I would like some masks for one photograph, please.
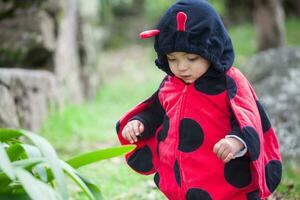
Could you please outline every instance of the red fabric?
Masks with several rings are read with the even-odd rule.
[[[141,33],[140,34],[140,38],[142,39],[146,39],[152,37],[153,37],[159,34],[160,31],[156,29],[154,30],[148,30]]]
[[[186,29],[186,27],[187,15],[183,12],[178,12],[177,17],[177,30],[179,31],[183,31],[183,33]]]
[[[239,121],[240,127],[251,126],[255,127],[259,134],[260,144],[263,148],[261,148],[261,152],[258,160],[253,162],[256,172],[258,175],[258,180],[260,191],[261,198],[267,198],[271,193],[266,184],[265,171],[265,167],[267,163],[271,160],[277,160],[281,161],[278,140],[272,126],[267,133],[263,133],[262,126],[259,115],[259,112],[256,105],[255,100],[259,100],[258,99],[251,85],[239,70],[233,68],[228,71],[228,75],[232,77],[238,83],[237,88],[238,93],[235,98],[231,99],[230,103],[233,110],[238,121]],[[251,113],[248,112],[251,111]]]
[[[235,68],[232,67],[227,73],[227,84],[229,79],[233,80],[235,84],[236,94],[231,96],[232,89],[228,83],[226,90],[215,95],[210,95],[200,92],[194,88],[194,84],[186,85],[178,78],[170,76],[168,78],[160,89],[158,96],[162,106],[164,108],[169,119],[169,124],[167,132],[167,137],[162,141],[157,141],[158,135],[162,129],[162,125],[157,129],[154,136],[148,139],[142,140],[136,143],[137,147],[134,152],[126,155],[127,162],[132,155],[136,153],[140,156],[141,150],[146,148],[151,150],[151,155],[150,159],[153,164],[145,171],[134,170],[139,173],[147,175],[156,172],[160,176],[158,186],[168,199],[185,199],[244,200],[249,199],[249,194],[259,188],[260,198],[265,198],[271,194],[268,188],[265,174],[266,166],[269,161],[281,161],[278,143],[273,128],[270,128],[267,133],[263,133],[259,110],[258,109],[256,103],[257,98],[251,86],[245,77]],[[225,137],[231,131],[229,107],[232,109],[241,128],[247,130],[247,127],[253,127],[257,132],[260,145],[258,158],[254,158],[255,153],[251,152],[242,158],[231,161],[225,165],[213,152],[213,147],[220,139]],[[123,127],[127,124],[128,120],[145,109],[152,103],[151,98],[139,104],[124,115],[119,121],[118,134],[119,139],[122,144],[129,144],[121,135]],[[185,145],[191,141],[185,141],[185,135],[181,138],[180,134],[182,124],[192,124],[184,128],[183,132],[191,133],[193,128],[199,132],[198,124],[203,132],[203,141],[198,138],[200,143],[190,147]],[[247,170],[238,174],[240,169],[236,167],[250,159],[255,159],[250,162],[249,174]],[[137,156],[129,162],[141,161]],[[251,139],[247,150],[251,150]],[[234,176],[242,176],[241,180],[238,179]],[[236,169],[237,175],[231,175]],[[149,157],[145,161],[145,163],[149,162]]]

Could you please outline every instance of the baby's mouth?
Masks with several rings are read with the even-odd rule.
[[[182,80],[183,79],[187,79],[191,78],[191,75],[181,75]]]

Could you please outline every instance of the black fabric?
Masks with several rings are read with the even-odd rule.
[[[261,200],[259,196],[259,190],[257,189],[251,192],[247,193],[247,200]]]
[[[157,28],[160,32],[155,38],[155,42],[154,47],[157,53],[157,58],[155,62],[157,66],[168,74],[172,75],[167,62],[166,54],[177,51],[187,52],[197,54],[210,61],[213,67],[224,74],[232,66],[234,59],[234,55],[233,46],[219,15],[216,12],[212,6],[206,0],[179,0],[169,8],[159,21]],[[187,16],[186,28],[185,32],[177,30],[177,21],[176,17],[178,12],[183,11]]]
[[[230,162],[229,162],[225,164],[224,171],[224,175],[227,182],[233,186],[237,188],[242,188],[247,186],[251,183],[251,179],[252,175],[251,176],[250,162],[250,158],[245,156],[231,160]]]
[[[281,180],[282,170],[282,165],[280,161],[276,160],[272,160],[270,161],[269,161],[265,168],[265,173],[268,190],[269,188],[270,192],[272,192],[276,189]]]
[[[165,112],[159,101],[158,97],[158,93],[156,93],[156,95],[152,97],[153,101],[148,108],[147,108],[142,112],[130,119],[130,121],[134,120],[138,120],[142,122],[144,126],[144,132],[142,133],[138,136],[140,140],[141,139],[148,138],[154,135],[157,129],[162,123],[164,118]]]
[[[231,108],[229,108],[230,117],[230,121],[231,127],[232,128],[229,134],[229,135],[233,135],[237,136],[243,140],[244,140],[244,138],[241,131],[240,127],[236,118]]]
[[[192,188],[188,190],[186,194],[186,200],[212,200],[212,199],[209,193],[206,191],[199,188]]]
[[[199,123],[192,119],[188,118],[182,118],[180,122],[179,135],[179,139],[178,150],[182,151],[183,152],[192,152],[196,150],[203,144],[204,138],[204,133],[202,128]]]
[[[226,89],[226,76],[222,74],[215,69],[211,67],[205,72],[205,73],[196,80],[194,86],[196,90],[209,95],[216,95],[221,93],[225,91]]]
[[[260,148],[261,150],[260,143],[260,142],[258,134],[254,127],[246,126],[241,129],[243,130],[241,130],[244,137],[244,140],[248,148],[248,152],[250,153],[251,160],[254,161],[258,159],[260,154]]]
[[[160,177],[158,172],[156,172],[154,176],[154,181],[157,187],[159,188]]]
[[[271,123],[269,117],[264,108],[262,104],[257,100],[256,102],[259,112],[261,120],[262,127],[263,129],[263,133],[266,133],[271,127]]]
[[[152,170],[153,168],[153,164],[152,160],[153,156],[151,151],[148,145],[145,145],[145,146],[137,150],[131,155],[129,157],[127,160],[128,165],[137,171],[142,172],[148,172]]]
[[[180,170],[177,158],[174,164],[174,167],[173,168],[176,181],[179,187],[181,186],[181,179]]]

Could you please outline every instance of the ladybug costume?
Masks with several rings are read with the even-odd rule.
[[[136,144],[136,149],[125,156],[129,166],[137,172],[146,175],[155,173],[154,180],[159,189],[165,194],[168,199],[177,200],[250,200],[265,199],[276,189],[281,179],[282,167],[278,141],[269,119],[250,84],[240,71],[232,66],[234,59],[234,53],[231,41],[218,14],[205,0],[180,0],[170,7],[161,19],[156,29],[140,33],[141,38],[155,37],[154,47],[157,54],[156,65],[167,74],[159,88],[151,97],[134,107],[119,120],[116,126],[120,142],[125,145],[130,143],[123,138],[121,132],[129,120],[139,119],[144,124],[144,131]],[[171,73],[166,56],[166,54],[174,52],[186,52],[200,55],[211,62],[211,66],[204,74],[191,84],[187,84]],[[223,163],[213,152],[213,147],[220,139],[232,135],[242,139],[247,147],[247,153],[243,156],[233,159],[227,163]]]

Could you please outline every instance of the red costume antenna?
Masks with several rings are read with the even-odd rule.
[[[139,35],[141,39],[145,39],[155,36],[159,34],[160,30],[156,29],[152,30],[148,30],[141,33],[139,34],[141,35]]]
[[[186,27],[187,15],[183,12],[178,12],[177,15],[177,30],[180,31],[184,32],[186,29],[185,25]]]

